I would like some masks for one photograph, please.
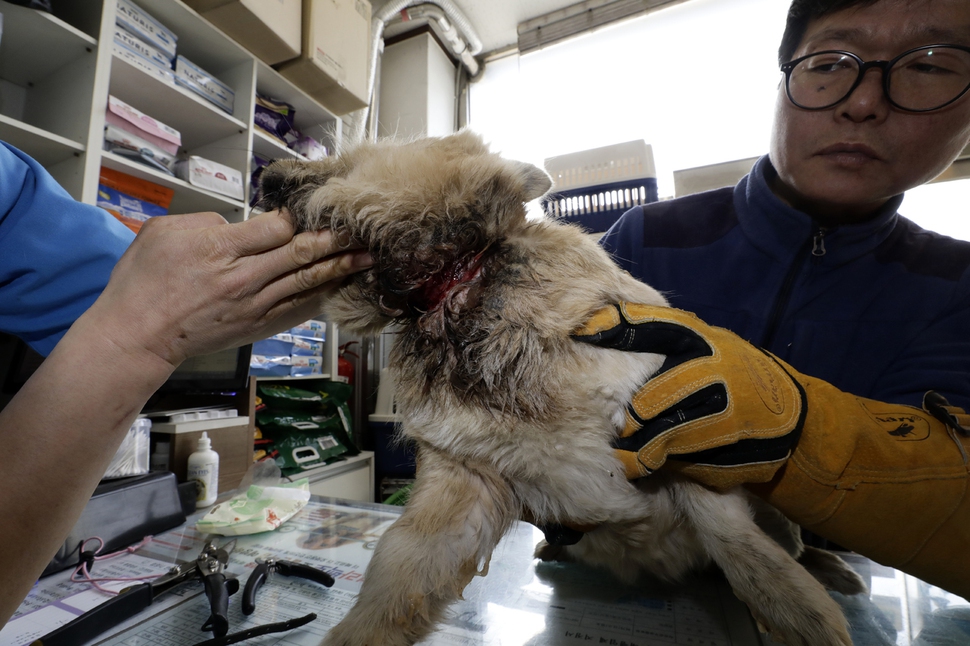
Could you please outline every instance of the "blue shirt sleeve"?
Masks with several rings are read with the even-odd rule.
[[[98,297],[107,283],[112,269],[134,237],[133,233],[103,209],[75,201],[33,158],[0,141],[0,330],[20,337],[35,350],[46,356],[74,322]]]

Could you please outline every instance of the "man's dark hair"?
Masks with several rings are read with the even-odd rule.
[[[881,0],[792,0],[788,13],[785,29],[778,54],[780,65],[792,60],[807,30],[809,23],[815,20],[842,10],[857,6],[866,6],[874,4]]]

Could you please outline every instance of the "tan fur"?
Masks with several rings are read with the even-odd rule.
[[[578,229],[548,221],[526,221],[523,203],[547,191],[551,182],[540,169],[493,155],[475,134],[464,132],[448,138],[363,145],[320,163],[278,163],[268,168],[262,181],[268,207],[288,209],[304,228],[332,227],[351,242],[371,249],[376,267],[351,279],[333,294],[326,316],[358,333],[375,332],[396,321],[402,330],[392,356],[402,433],[419,445],[418,481],[401,519],[380,539],[355,607],[326,637],[325,644],[412,644],[430,632],[473,575],[485,572],[491,552],[511,523],[525,515],[544,523],[598,524],[575,546],[554,549],[540,543],[537,555],[598,564],[629,580],[644,572],[670,580],[715,562],[761,623],[786,644],[810,646],[850,645],[842,613],[820,584],[794,559],[804,551],[794,527],[778,513],[757,502],[759,520],[776,538],[770,538],[756,523],[752,500],[740,490],[720,494],[663,472],[631,484],[611,449],[632,393],[659,368],[662,357],[595,348],[571,340],[569,334],[598,308],[620,300],[664,305],[663,296],[617,268],[604,251]],[[811,560],[847,593],[861,591],[861,581],[841,562]]]

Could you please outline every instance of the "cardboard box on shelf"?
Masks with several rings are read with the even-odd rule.
[[[266,63],[272,65],[290,60],[300,55],[302,43],[302,0],[186,0],[187,4],[203,15],[209,21]]]
[[[278,66],[278,71],[309,95],[338,115],[365,107],[368,100],[368,64],[371,27],[371,4],[366,0],[303,0],[302,51],[300,57]]]

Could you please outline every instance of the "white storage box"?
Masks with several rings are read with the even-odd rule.
[[[176,58],[175,79],[178,84],[186,87],[205,99],[216,105],[231,115],[234,107],[234,91],[228,86],[181,55]]]
[[[241,172],[213,161],[197,156],[191,156],[186,160],[177,162],[175,166],[175,175],[191,184],[240,200],[243,200],[243,181]]]
[[[171,84],[175,83],[173,71],[171,69],[160,67],[118,41],[113,42],[113,51],[114,55],[126,61],[150,75]]]
[[[127,477],[149,473],[151,421],[146,418],[140,417],[135,420],[104,474],[103,479],[109,479]]]
[[[169,58],[158,49],[150,45],[125,29],[116,24],[114,39],[115,41],[125,46],[144,57],[154,64],[163,67],[171,67],[171,59]]]
[[[127,0],[117,0],[116,23],[164,53],[170,61],[175,58],[177,36],[170,30],[143,10]]]

